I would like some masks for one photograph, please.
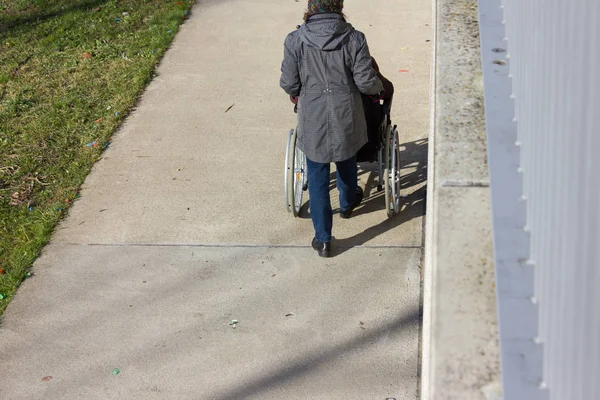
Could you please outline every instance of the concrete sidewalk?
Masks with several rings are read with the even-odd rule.
[[[200,1],[158,70],[158,74],[84,185],[81,196],[33,268],[34,277],[25,281],[4,316],[0,329],[0,399],[11,399],[416,399],[418,389],[422,234],[426,172],[430,41],[430,2],[382,0],[376,8],[364,1],[346,0],[346,11],[351,23],[366,34],[383,73],[396,84],[393,117],[400,130],[403,147],[405,210],[393,220],[386,219],[383,198],[373,189],[375,173],[363,172],[360,179],[369,197],[350,221],[334,220],[337,254],[333,259],[319,259],[310,247],[313,231],[309,218],[295,219],[284,210],[283,163],[287,131],[296,125],[291,105],[278,86],[283,38],[301,22],[305,1]]]

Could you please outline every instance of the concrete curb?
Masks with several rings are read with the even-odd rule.
[[[431,363],[432,359],[431,348],[432,305],[433,275],[433,239],[434,209],[435,205],[433,192],[434,185],[428,183],[426,202],[425,231],[424,265],[422,294],[423,298],[423,313],[421,349],[421,379],[420,394],[421,399],[430,399],[429,391],[431,380]],[[436,86],[437,45],[438,41],[437,34],[437,0],[432,0],[432,15],[431,22],[433,39],[430,80],[430,121],[428,141],[428,182],[434,182],[435,170],[435,146],[436,104],[435,100]]]
[[[434,43],[431,84],[431,104],[429,144],[427,204],[423,282],[423,324],[422,333],[421,400],[453,399],[500,399],[499,380],[500,373],[493,261],[491,241],[491,222],[483,105],[483,93],[479,49],[476,0],[433,0]]]

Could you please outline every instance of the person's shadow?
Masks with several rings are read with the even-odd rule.
[[[426,215],[426,201],[427,185],[425,184],[405,197],[401,197],[401,211],[391,219],[386,217],[379,223],[351,237],[334,241],[334,257],[354,247],[363,245],[374,238],[411,220]],[[401,187],[404,192],[427,181],[427,166],[428,144],[427,138],[402,144],[400,157],[402,171],[401,180]],[[384,190],[379,191],[377,187],[379,183],[378,168],[377,164],[359,164],[359,178],[366,181],[364,188],[365,197],[362,203],[353,213],[353,217],[361,215],[385,210]],[[310,218],[310,205],[307,201],[301,209],[299,217],[304,218]],[[336,176],[334,171],[330,176],[330,190],[336,189]],[[338,207],[333,213],[339,213]]]

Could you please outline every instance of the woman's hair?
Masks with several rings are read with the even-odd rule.
[[[304,15],[304,20],[305,22],[313,15],[321,13],[336,13],[340,15],[345,19],[345,15],[343,14],[344,0],[308,0],[307,10]]]

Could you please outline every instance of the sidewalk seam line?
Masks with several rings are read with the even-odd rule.
[[[313,248],[309,245],[262,245],[240,244],[226,244],[222,245],[214,244],[168,244],[146,243],[55,243],[59,245],[76,246],[107,247],[183,247],[206,248],[248,248],[267,249],[271,248],[275,249],[298,248],[296,249]],[[393,245],[378,245],[368,246],[360,245],[358,246],[337,246],[335,247],[347,249],[353,248],[362,249],[417,249],[422,250],[424,246],[418,245],[397,246]]]

